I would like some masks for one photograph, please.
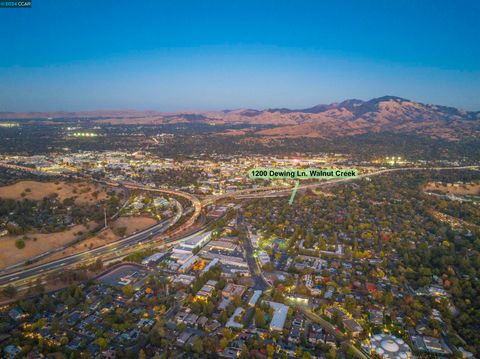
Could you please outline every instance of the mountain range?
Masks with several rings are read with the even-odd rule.
[[[480,138],[480,111],[468,111],[446,106],[425,104],[393,96],[385,96],[366,101],[355,99],[350,99],[339,103],[323,104],[303,109],[293,109],[281,108],[260,110],[244,109],[217,111],[169,113],[153,111],[119,110],[112,111],[108,110],[83,112],[30,112],[24,113],[0,112],[0,119],[9,120],[15,119],[38,120],[67,119],[89,119],[98,123],[125,124],[201,123],[230,125],[249,125],[241,129],[227,130],[224,134],[231,135],[253,134],[263,136],[286,137],[304,137],[325,138],[351,136],[369,133],[378,133],[387,132],[391,133],[412,134],[453,141],[469,138]]]

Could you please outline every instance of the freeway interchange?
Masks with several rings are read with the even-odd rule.
[[[45,263],[31,266],[13,272],[0,275],[0,286],[14,285],[20,288],[28,288],[29,284],[34,280],[42,279],[45,274],[59,272],[66,268],[90,263],[100,259],[106,261],[120,259],[146,245],[153,247],[169,246],[183,241],[196,234],[206,231],[206,225],[199,225],[199,220],[205,207],[222,200],[238,200],[256,198],[271,198],[291,195],[291,188],[276,186],[264,187],[242,190],[228,194],[204,198],[202,201],[190,194],[172,190],[157,189],[129,183],[120,184],[128,189],[158,192],[182,198],[191,204],[186,211],[177,200],[177,210],[175,216],[142,231],[108,244],[79,253]],[[357,180],[367,177],[376,176],[392,172],[405,171],[434,170],[454,170],[469,169],[478,170],[479,166],[464,166],[466,167],[402,168],[381,169],[377,171],[360,175],[354,178],[344,178],[304,184],[297,188],[302,190],[326,187]],[[317,323],[341,342],[342,346],[350,348],[355,356],[361,359],[366,359],[370,356],[358,348],[357,343],[347,338],[334,326],[313,312],[307,307],[294,305],[311,320]],[[258,264],[253,256],[253,250],[247,230],[243,241],[244,247],[248,255],[246,257],[256,288],[266,291],[272,288],[272,284],[264,277]],[[242,211],[240,209],[237,219],[237,225],[244,227]],[[189,214],[189,218],[179,225],[181,219],[185,217]]]
[[[191,216],[177,228],[169,232],[177,223],[183,215],[189,213],[181,208],[177,208],[177,214],[173,217],[145,230],[114,242],[73,255],[41,264],[31,266],[18,270],[0,275],[0,286],[24,284],[48,273],[59,271],[74,265],[90,263],[99,258],[104,259],[119,258],[139,249],[144,244],[159,246],[166,246],[181,242],[193,233],[197,233],[205,230],[205,225],[193,230],[205,207],[221,200],[230,199],[237,200],[255,198],[266,198],[287,196],[291,194],[291,189],[278,186],[262,187],[258,188],[241,190],[231,193],[207,197],[202,201],[188,193],[172,190],[158,189],[130,183],[119,184],[126,188],[161,193],[180,197],[191,203],[190,211],[194,210]],[[480,166],[465,166],[463,167],[443,167],[423,168],[417,167],[384,169],[374,172],[362,174],[354,178],[343,178],[300,185],[299,189],[311,189],[319,187],[326,187],[356,180],[367,177],[375,176],[391,172],[404,171],[462,169],[471,169],[478,170]],[[16,166],[16,169],[26,169]]]

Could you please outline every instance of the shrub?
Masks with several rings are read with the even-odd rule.
[[[25,241],[23,239],[19,239],[15,241],[15,246],[19,249],[23,249],[25,246]]]

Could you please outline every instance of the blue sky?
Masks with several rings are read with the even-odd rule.
[[[480,110],[480,48],[479,1],[381,0],[324,1],[290,0],[157,1],[87,0],[33,0],[31,9],[0,9],[0,111],[85,110],[123,108],[150,109],[170,111],[238,108],[303,107],[355,98],[365,99],[385,95],[395,95],[423,102],[455,106],[471,110]]]

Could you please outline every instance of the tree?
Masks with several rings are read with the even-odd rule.
[[[345,307],[349,313],[354,313],[356,309],[356,302],[354,298],[352,297],[346,297],[345,300]]]
[[[331,347],[326,356],[327,358],[328,359],[335,359],[336,357],[336,349],[335,347]]]
[[[269,344],[268,346],[267,344],[267,354],[268,358],[273,358],[275,353],[275,349],[273,345]]]
[[[200,354],[203,353],[203,343],[201,338],[197,338],[193,343],[192,346],[192,350],[196,353]]]
[[[13,298],[15,297],[17,293],[17,289],[12,285],[10,284],[2,290],[2,294],[7,297],[9,298]]]
[[[34,289],[36,293],[42,293],[46,290],[45,289],[43,285],[42,281],[40,277],[37,277],[36,282],[35,280],[35,285]]]
[[[133,289],[132,285],[128,284],[129,285],[125,285],[122,289],[122,292],[125,296],[130,297],[133,295]]]
[[[121,237],[125,236],[127,228],[123,226],[121,227],[119,227],[114,229],[114,233],[119,237]]]
[[[15,246],[19,249],[23,249],[25,246],[25,241],[22,239],[17,239],[15,242]]]
[[[226,348],[228,346],[229,342],[225,337],[221,339],[219,343],[219,347],[222,349]]]
[[[102,337],[98,338],[97,338],[95,342],[96,342],[96,343],[101,349],[105,349],[107,347],[108,343],[106,339]]]
[[[254,317],[256,326],[262,328],[266,325],[265,312],[262,310],[257,308],[255,311],[255,315]]]

